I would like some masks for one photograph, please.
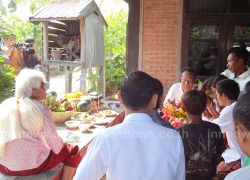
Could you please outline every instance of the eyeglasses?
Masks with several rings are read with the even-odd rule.
[[[49,89],[49,82],[44,82],[43,81],[42,86],[45,90]]]

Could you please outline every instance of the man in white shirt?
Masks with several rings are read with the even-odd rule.
[[[249,93],[241,96],[236,104],[234,108],[233,115],[234,120],[235,124],[235,132],[237,139],[238,142],[243,153],[247,155],[248,156],[250,156],[250,135],[249,137],[250,129],[250,95]],[[250,178],[250,166],[246,166],[230,173],[225,179],[226,180],[249,180]]]
[[[235,47],[230,49],[229,49],[228,53],[227,62],[227,68],[224,72],[220,73],[222,74],[229,78],[235,80],[239,85],[241,93],[242,92],[243,92],[245,85],[249,80],[250,82],[250,69],[247,65],[248,56],[248,52],[245,48],[239,47]]]
[[[106,180],[150,180],[154,179],[161,180],[169,179],[174,180],[185,180],[185,160],[182,140],[178,132],[172,129],[163,127],[153,122],[148,113],[151,112],[156,105],[157,97],[154,87],[154,79],[146,73],[139,71],[132,73],[125,77],[120,89],[119,96],[120,101],[124,104],[126,116],[123,123],[107,129],[102,132],[93,140],[88,149],[87,153],[78,167],[74,180],[97,180],[106,174]]]
[[[164,106],[171,105],[179,107],[180,105],[181,99],[181,95],[182,97],[183,93],[188,91],[194,88],[194,86],[196,79],[196,74],[195,69],[194,71],[191,67],[187,67],[183,69],[181,73],[181,81],[180,83],[176,83],[171,86],[165,98],[164,102]]]
[[[212,121],[214,123],[220,126],[222,133],[226,135],[227,142],[229,147],[222,154],[222,156],[224,160],[218,167],[217,171],[224,174],[224,175],[230,172],[238,163],[240,166],[240,161],[243,154],[240,149],[239,145],[236,139],[234,132],[233,110],[233,109],[239,96],[240,91],[239,88],[238,84],[233,80],[229,79],[224,79],[226,80],[219,81],[216,85],[216,94],[217,100],[220,106],[224,107],[220,113],[219,113],[217,118]],[[232,169],[227,168],[229,172],[226,172],[225,167],[226,166],[228,167],[232,165]],[[207,109],[210,111],[210,108]],[[228,164],[230,163],[231,165]]]

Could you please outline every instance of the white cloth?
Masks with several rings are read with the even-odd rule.
[[[229,149],[227,149],[223,152],[222,156],[224,159],[226,164],[227,163],[232,162],[238,160],[242,157],[243,154],[236,139],[236,137],[234,133],[234,128],[233,113],[233,109],[236,103],[237,102],[235,102],[228,106],[227,106],[223,109],[222,110],[218,118],[213,120],[212,122],[220,126],[222,133],[225,133],[228,143]]]
[[[153,121],[147,114],[141,113],[134,113],[125,117],[124,122],[114,127],[108,128],[99,134],[91,143],[85,156],[78,167],[74,180],[80,180],[84,179],[89,180],[96,180],[101,178],[106,173],[106,180],[150,180],[154,179],[161,180],[185,180],[185,160],[182,140],[178,132],[172,129],[163,127],[153,122]]]
[[[241,93],[242,91],[243,93],[246,84],[249,80],[250,82],[250,69],[247,65],[247,71],[240,75],[241,76],[235,77],[235,73],[233,73],[229,70],[227,69],[223,72],[221,74],[226,76],[227,78],[235,80],[239,85]]]
[[[246,166],[246,167],[241,168],[232,172],[226,176],[225,180],[249,180],[250,178],[250,166]]]
[[[1,113],[0,120],[0,156],[4,156],[5,147],[6,143],[7,143],[16,139],[20,139],[23,135],[23,131],[28,130],[26,131],[35,132],[39,132],[42,130],[43,126],[43,115],[42,113],[37,106],[31,99],[27,98],[22,98],[17,100],[17,99],[13,97],[6,100],[0,104],[0,115]]]
[[[173,100],[177,100],[179,102],[181,101],[181,97],[183,94],[184,93],[182,89],[181,83],[176,83],[172,85],[169,90],[165,98],[164,103],[165,104],[169,104],[168,100],[173,101]]]

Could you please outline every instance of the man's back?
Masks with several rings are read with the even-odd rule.
[[[162,127],[153,122],[151,118],[147,114],[141,113],[134,113],[125,117],[124,123],[108,129],[95,138],[82,162],[81,163],[76,174],[75,179],[87,179],[89,180],[101,178],[105,173],[108,180],[119,179],[119,180],[128,179],[133,180],[148,179],[185,179],[184,154],[182,141],[179,134],[174,130]]]

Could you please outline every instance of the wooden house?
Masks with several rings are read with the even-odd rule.
[[[42,23],[43,33],[43,52],[42,65],[44,65],[47,76],[49,80],[49,66],[56,65],[65,67],[65,92],[71,92],[72,86],[72,71],[74,67],[81,67],[80,84],[80,90],[86,93],[86,76],[87,68],[94,67],[100,67],[100,91],[104,92],[104,75],[103,71],[104,61],[104,26],[108,25],[94,0],[61,0],[59,1],[55,1],[42,8],[32,15],[29,19],[34,24]]]

